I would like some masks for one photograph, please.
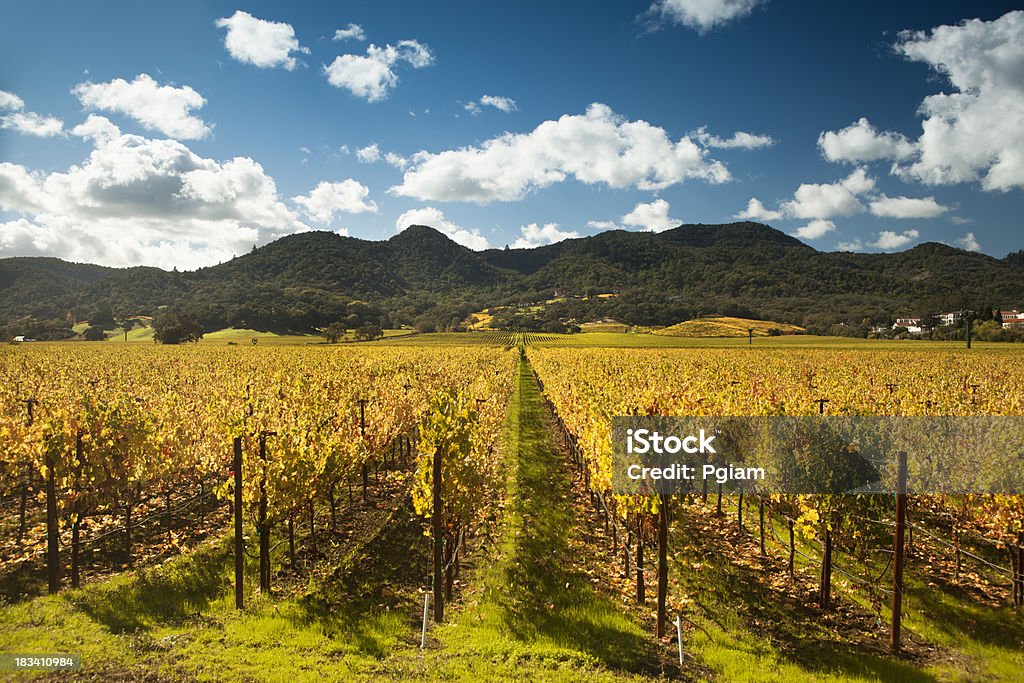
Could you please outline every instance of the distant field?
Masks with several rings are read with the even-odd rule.
[[[622,323],[610,322],[594,322],[592,323],[584,323],[580,325],[581,330],[586,333],[626,333],[630,327]]]
[[[801,333],[805,329],[798,326],[770,321],[729,317],[710,317],[691,320],[652,332],[657,335],[685,337],[748,337],[748,330],[753,330],[753,336],[769,336],[770,330],[775,329],[782,333]]]
[[[625,348],[745,348],[750,346],[747,338],[728,338],[676,337],[648,334],[629,334],[606,332],[583,333],[571,335],[540,333],[487,332],[413,334],[396,339],[381,340],[374,344],[429,346],[452,346],[485,344],[507,346],[518,345],[521,341],[530,346],[559,346]],[[903,350],[928,350],[959,349],[964,347],[964,342],[940,342],[909,340],[875,340],[807,335],[792,335],[775,337],[756,337],[751,347],[756,348]],[[974,349],[1018,349],[1024,354],[1024,345],[1000,343],[974,342]]]
[[[204,344],[226,344],[232,342],[238,344],[252,344],[252,340],[256,338],[258,344],[282,345],[325,344],[325,338],[320,335],[280,334],[243,328],[227,328],[221,330],[205,333],[199,343]],[[126,341],[123,329],[107,330],[107,341],[111,343],[153,343],[153,331],[151,327],[132,328],[128,333]],[[384,339],[412,334],[412,330],[404,329],[386,329],[384,333]],[[75,332],[80,334],[88,327],[88,323],[80,323],[73,328]],[[344,342],[355,342],[354,332],[350,331],[343,339]]]

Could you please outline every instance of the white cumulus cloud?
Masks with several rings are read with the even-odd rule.
[[[824,184],[801,184],[795,192],[793,199],[783,202],[781,206],[783,212],[786,216],[800,218],[829,218],[837,216],[847,216],[862,212],[864,208],[856,196],[873,190],[875,184],[863,168],[858,168],[846,178],[836,183]]]
[[[20,133],[40,137],[52,137],[60,135],[64,132],[62,119],[50,116],[42,116],[34,112],[22,112],[21,111],[3,115],[0,119],[0,128],[14,130]]]
[[[403,156],[397,153],[388,151],[384,155],[385,162],[392,166],[401,170],[405,170],[409,164],[409,160]]]
[[[759,199],[755,198],[751,198],[748,202],[747,208],[737,213],[734,217],[741,220],[764,221],[773,221],[781,219],[783,216],[781,212],[767,209]]]
[[[291,53],[309,54],[309,49],[300,45],[295,36],[294,28],[289,23],[269,21],[257,18],[242,10],[238,10],[230,17],[221,17],[214,22],[217,27],[227,29],[224,41],[225,47],[231,56],[238,61],[262,68],[282,67],[287,70],[293,70],[299,62]]]
[[[24,108],[24,101],[17,95],[8,91],[0,90],[0,110],[12,110],[17,111]]]
[[[832,221],[823,219],[816,219],[811,221],[806,225],[799,228],[794,231],[793,235],[801,239],[808,240],[815,240],[823,237],[837,228]]]
[[[883,159],[906,159],[914,154],[915,146],[901,134],[890,132],[880,133],[867,119],[862,117],[855,123],[838,131],[826,131],[819,134],[818,145],[823,155],[827,160],[835,162],[841,161],[854,163],[867,162]]]
[[[395,152],[390,151],[384,152],[377,143],[373,143],[364,147],[356,149],[355,156],[360,163],[376,163],[382,161],[400,170],[404,170],[409,164],[409,160],[400,154]]]
[[[731,177],[725,165],[707,157],[707,152],[687,136],[673,142],[665,130],[642,120],[630,121],[618,116],[606,105],[595,103],[582,115],[565,115],[556,120],[545,121],[528,133],[507,133],[476,146],[431,153],[423,151],[413,156],[402,183],[390,190],[394,194],[435,201],[469,201],[481,204],[522,199],[531,191],[566,181],[569,177],[586,184],[601,184],[614,188],[635,187],[644,190],[658,190],[694,177],[714,183],[727,182]]]
[[[702,33],[721,25],[748,16],[763,0],[659,0],[651,6],[649,12],[663,17],[668,20],[688,26]]]
[[[361,25],[353,23],[349,23],[345,29],[337,29],[332,39],[336,41],[349,40],[364,41],[366,38],[364,30]]]
[[[97,146],[104,143],[108,142],[121,136],[121,130],[106,117],[94,114],[90,114],[84,122],[76,126],[71,130],[71,134],[94,142]]]
[[[621,220],[624,225],[642,228],[647,231],[654,232],[660,232],[677,227],[682,224],[681,220],[669,216],[670,205],[665,199],[658,199],[648,203],[638,203],[633,210],[623,216]]]
[[[918,239],[920,235],[919,231],[915,230],[908,230],[901,233],[890,231],[881,231],[878,236],[875,242],[868,245],[882,250],[895,250],[903,247]]]
[[[372,200],[367,201],[369,190],[366,186],[353,179],[348,179],[337,183],[321,182],[307,195],[301,195],[293,197],[293,201],[302,206],[306,215],[315,220],[328,224],[337,213],[378,213],[378,205]]]
[[[704,146],[709,148],[742,149],[757,149],[771,146],[776,142],[771,136],[764,134],[754,134],[743,131],[738,131],[728,138],[722,138],[707,132],[706,127],[701,126],[692,135]]]
[[[197,139],[206,137],[212,129],[199,118],[191,114],[191,110],[202,108],[207,102],[199,93],[189,86],[176,87],[159,84],[147,74],[139,74],[132,83],[119,78],[106,83],[95,83],[87,82],[79,84],[72,91],[86,108],[120,113],[136,120],[146,129],[157,131],[176,139]]]
[[[543,226],[533,223],[520,227],[521,236],[510,246],[515,249],[526,248],[532,248],[555,243],[567,239],[579,238],[579,232],[560,230],[558,223],[548,223]]]
[[[458,225],[446,218],[442,211],[434,207],[424,207],[406,211],[400,215],[396,222],[396,231],[401,231],[412,225],[423,225],[434,228],[446,235],[456,243],[477,251],[486,249],[490,246],[486,237],[482,235],[478,229],[468,229]]]
[[[507,113],[518,110],[517,102],[511,98],[502,96],[483,95],[477,101],[470,101],[464,104],[463,108],[475,117],[480,114],[483,107],[491,107]]]
[[[840,131],[822,133],[819,144],[826,158],[836,161],[893,160],[893,172],[907,180],[939,185],[979,181],[983,190],[1000,191],[1024,187],[1024,80],[1021,76],[1024,59],[1024,11],[1012,11],[993,21],[966,20],[957,25],[943,25],[927,31],[903,31],[894,48],[909,60],[925,63],[948,82],[949,91],[926,96],[917,109],[923,118],[921,135],[912,141],[897,133],[876,131],[865,118]]]
[[[381,152],[378,144],[373,143],[364,147],[356,149],[355,156],[360,163],[375,163],[381,159]]]
[[[339,56],[329,65],[324,66],[324,71],[330,84],[336,87],[346,89],[354,95],[365,99],[370,102],[382,101],[397,84],[399,79],[394,70],[400,63],[404,63],[415,69],[427,67],[434,62],[434,56],[429,47],[414,40],[403,40],[394,45],[387,45],[380,47],[370,44],[365,55],[347,54]]]
[[[7,91],[0,90],[0,111],[6,111],[11,112],[0,116],[0,129],[14,130],[20,133],[40,137],[52,137],[64,134],[63,123],[61,119],[50,116],[43,116],[34,112],[24,111],[24,101],[18,96]]]
[[[1024,119],[1024,80],[1021,76],[1024,59],[1024,11],[1013,11],[993,21],[969,20],[955,26],[940,26],[929,32],[917,31],[902,33],[896,49],[909,59],[925,63],[948,79],[955,92],[930,95],[922,101],[919,110],[925,118],[918,144],[921,156],[901,172],[931,185],[979,180],[985,190],[1007,190],[1014,187],[1024,187]]]
[[[883,193],[877,198],[872,200],[869,205],[871,213],[876,216],[888,218],[934,218],[948,211],[949,207],[941,205],[932,196],[921,198],[911,198],[902,196],[896,197],[889,197]]]
[[[92,140],[95,147],[86,160],[63,171],[48,173],[34,172],[16,164],[0,163],[0,209],[23,214],[0,227],[0,243],[9,255],[44,255],[116,266],[140,265],[188,268],[211,265],[247,251],[254,243],[309,229],[280,199],[274,181],[255,160],[241,156],[223,162],[200,157],[179,141],[121,134],[108,120],[97,116],[76,127],[73,133]]]
[[[517,110],[517,103],[512,98],[501,96],[483,95],[479,100],[480,105],[485,106],[489,106],[504,112],[509,112]]]
[[[22,166],[7,162],[0,162],[0,210],[12,212],[31,213],[43,211],[49,201],[42,186],[45,177],[41,174],[31,172]]]
[[[968,232],[963,237],[956,240],[956,244],[968,251],[981,252],[981,246],[973,232]]]

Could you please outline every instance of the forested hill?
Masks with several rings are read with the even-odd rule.
[[[148,267],[117,269],[70,263],[51,258],[0,258],[0,323],[9,331],[49,322],[59,328],[69,317],[151,315],[166,307],[186,310],[209,329],[227,326],[301,330],[352,317],[355,299],[357,317],[375,317],[386,326],[417,324],[424,328],[452,326],[484,306],[552,300],[556,292],[566,299],[545,309],[545,316],[580,319],[614,317],[631,324],[672,324],[699,314],[741,315],[814,326],[958,307],[1024,307],[1024,256],[1021,252],[999,259],[930,242],[895,254],[824,253],[766,225],[746,222],[721,225],[685,225],[660,233],[614,231],[530,249],[468,250],[432,228],[415,225],[386,241],[367,241],[321,231],[288,236],[222,264],[190,272],[170,272]],[[599,293],[615,293],[616,297],[589,297]]]

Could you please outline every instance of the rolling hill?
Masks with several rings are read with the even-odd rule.
[[[384,328],[413,323],[425,328],[450,328],[482,308],[548,300],[560,292],[560,303],[545,307],[541,323],[570,318],[581,321],[611,318],[633,325],[670,325],[699,316],[728,316],[763,319],[812,327],[957,307],[1024,306],[1024,257],[1019,253],[1000,259],[931,242],[894,254],[823,253],[767,225],[745,222],[720,225],[685,225],[657,234],[616,230],[531,249],[467,250],[431,227],[413,226],[385,241],[367,241],[324,231],[287,236],[220,265],[183,273],[145,267],[118,269],[39,258],[0,258],[0,323],[8,331],[48,320],[58,328],[70,315],[78,321],[100,309],[116,315],[151,315],[166,307],[185,309],[209,329],[229,327],[302,331],[337,320],[380,322]],[[586,296],[615,291],[617,297]]]

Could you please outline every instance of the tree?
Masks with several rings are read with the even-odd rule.
[[[327,342],[332,344],[336,343],[345,336],[347,329],[343,323],[339,322],[334,322],[324,328],[323,332]]]
[[[103,304],[98,307],[92,313],[89,317],[89,321],[92,326],[96,326],[102,329],[113,329],[116,325],[110,305]]]
[[[154,336],[155,341],[165,344],[176,344],[191,341],[198,341],[203,335],[203,329],[194,319],[187,315],[175,312],[168,312],[158,316],[153,320]]]
[[[356,340],[369,341],[383,337],[383,332],[379,327],[371,323],[367,323],[358,328],[355,332]]]
[[[123,331],[125,343],[128,339],[128,333],[137,326],[142,326],[140,321],[134,318],[126,318],[119,323]]]
[[[83,332],[83,338],[87,341],[102,341],[106,340],[106,335],[103,327],[96,325],[92,325]]]

